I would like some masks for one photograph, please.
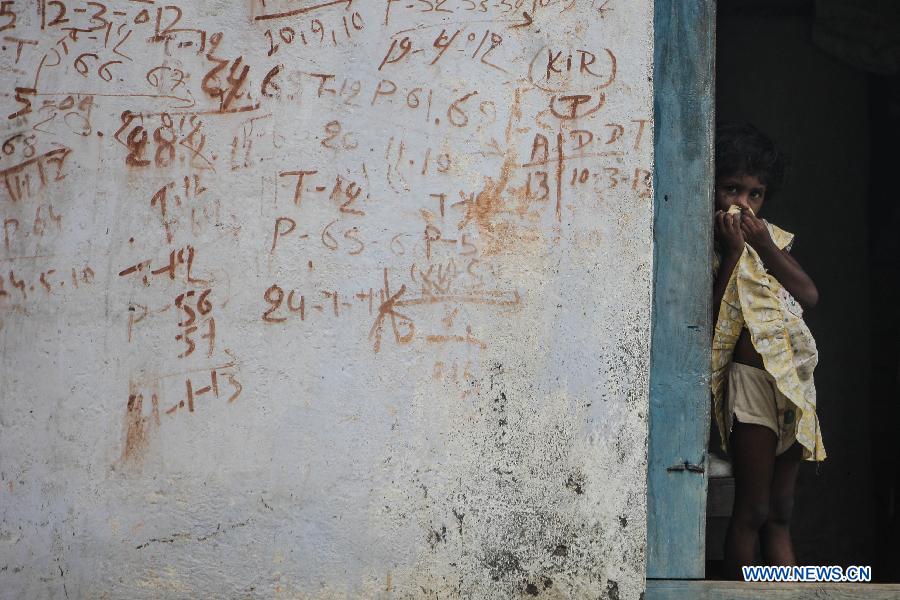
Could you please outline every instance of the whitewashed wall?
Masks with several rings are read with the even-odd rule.
[[[209,0],[167,4],[163,1],[2,1],[0,204],[4,229],[0,260],[0,595],[4,598],[505,598],[639,598],[644,588],[647,405],[651,274],[652,0]]]

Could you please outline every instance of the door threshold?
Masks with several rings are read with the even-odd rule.
[[[863,598],[879,600],[895,600],[900,597],[900,584],[842,583],[758,583],[731,581],[685,580],[647,579],[644,600],[748,600],[761,598],[765,599],[794,600],[859,600]]]

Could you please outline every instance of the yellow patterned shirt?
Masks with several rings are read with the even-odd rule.
[[[803,448],[804,460],[823,461],[826,457],[816,412],[816,393],[813,376],[818,357],[816,345],[812,335],[802,318],[802,308],[774,276],[767,273],[762,261],[754,249],[747,245],[727,285],[718,313],[712,348],[712,368],[711,387],[715,414],[724,450],[726,437],[724,407],[724,385],[735,346],[742,329],[746,327],[756,351],[762,356],[764,367],[773,377],[779,390],[796,406],[799,417],[796,436]],[[774,242],[781,249],[790,248],[794,235],[766,222]],[[717,255],[714,269],[719,268]]]

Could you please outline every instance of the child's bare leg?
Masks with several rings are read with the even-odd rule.
[[[756,545],[761,528],[768,518],[770,506],[770,492],[775,462],[776,436],[772,430],[762,425],[742,423],[735,418],[729,441],[735,484],[735,497],[733,510],[725,542],[724,560],[725,576],[732,579],[742,579],[741,566],[753,564]]]
[[[771,493],[769,515],[760,532],[762,555],[767,565],[795,565],[796,561],[789,531],[794,499],[795,484],[802,456],[802,446],[796,441],[789,449],[775,459]]]

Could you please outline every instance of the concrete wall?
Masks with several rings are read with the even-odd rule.
[[[106,2],[16,0],[2,3],[3,120],[0,198],[4,224],[0,263],[0,597],[118,598],[277,597],[317,598],[592,597],[638,599],[644,587],[646,437],[651,273],[652,7],[650,0],[203,1],[174,4],[144,0]]]

